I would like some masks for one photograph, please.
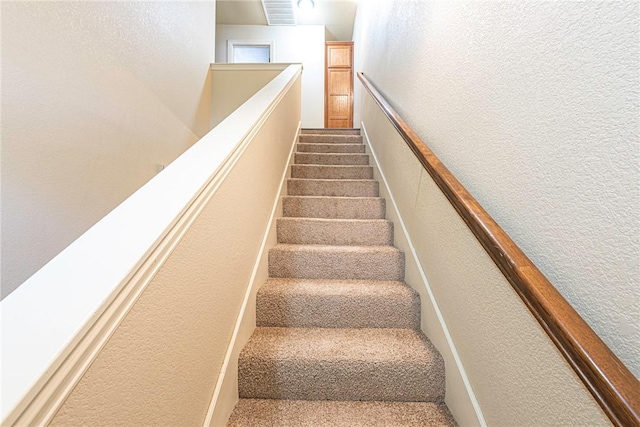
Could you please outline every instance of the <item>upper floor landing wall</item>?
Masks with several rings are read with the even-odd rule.
[[[304,69],[302,79],[302,128],[324,128],[324,60],[325,30],[323,25],[283,26],[249,25],[218,25],[216,29],[216,63],[223,63],[228,62],[228,55],[227,48],[228,40],[236,40],[270,42],[274,42],[274,56],[271,62],[280,63],[301,63]]]

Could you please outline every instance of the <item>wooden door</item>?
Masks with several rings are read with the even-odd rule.
[[[325,128],[353,128],[353,42],[326,42],[325,61]]]

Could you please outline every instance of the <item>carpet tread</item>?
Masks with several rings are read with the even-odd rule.
[[[440,426],[457,426],[444,403],[434,402],[327,401],[315,401],[260,399],[241,399],[232,414],[228,426],[234,427],[391,427]]]
[[[386,205],[359,130],[303,129],[300,134],[287,183],[287,195],[282,197],[282,217],[276,220],[276,243],[268,252],[268,280],[256,293],[256,328],[238,356],[238,390],[240,399],[226,425],[232,427],[323,427],[370,427],[457,426],[444,401],[446,383],[443,357],[420,329],[420,295],[404,282],[405,254],[394,246],[394,224],[386,218]]]

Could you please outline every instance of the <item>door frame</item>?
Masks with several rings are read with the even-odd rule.
[[[354,66],[353,62],[354,56],[354,41],[325,41],[325,67],[324,74],[325,79],[324,98],[325,102],[324,109],[324,127],[328,128],[329,118],[328,114],[329,110],[329,63],[328,52],[330,46],[350,46],[350,67],[351,71],[350,76],[350,91],[349,98],[351,115],[350,116],[349,121],[351,125],[350,128],[353,128],[354,106]],[[335,67],[338,68],[348,68],[346,67]]]

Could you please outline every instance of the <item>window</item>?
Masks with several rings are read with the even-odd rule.
[[[228,49],[227,62],[232,63],[267,63],[274,62],[274,41],[254,40],[228,40]]]

